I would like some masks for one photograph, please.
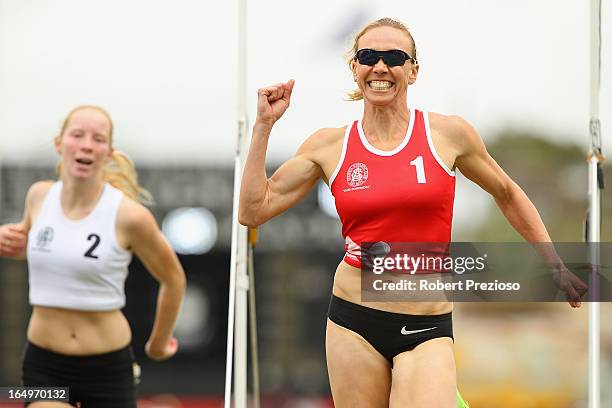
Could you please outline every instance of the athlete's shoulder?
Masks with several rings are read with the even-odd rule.
[[[433,129],[444,132],[444,133],[460,135],[472,128],[470,124],[462,117],[458,115],[448,115],[435,112],[429,112],[429,119],[430,125]]]
[[[43,201],[46,196],[55,183],[55,181],[51,180],[43,180],[35,182],[31,185],[27,193],[26,203],[30,205],[35,205]]]
[[[48,193],[55,183],[53,180],[45,180],[43,181],[38,181],[32,184],[28,190],[26,197],[24,213],[22,223],[27,231],[33,224],[34,219],[36,218],[44,200]]]
[[[145,228],[152,223],[156,223],[156,222],[152,213],[149,209],[142,204],[124,194],[119,205],[118,216],[118,225],[128,231],[133,231],[145,227]]]
[[[346,127],[342,127],[340,128],[323,128],[318,130],[306,139],[296,152],[296,157],[300,157],[308,160],[323,168],[326,162],[327,162],[341,151]]]
[[[469,122],[462,117],[457,115],[447,115],[433,112],[429,112],[429,117],[430,127],[432,131],[442,136],[446,142],[458,147],[460,151],[469,150],[474,147],[480,145],[482,141],[480,136]]]
[[[127,249],[132,250],[135,244],[145,242],[149,239],[156,237],[159,232],[159,228],[152,212],[144,205],[124,194],[119,205],[116,221],[117,234],[122,246]]]
[[[342,142],[346,131],[346,126],[342,127],[336,128],[323,128],[316,131],[306,139],[300,147],[299,151],[304,152],[312,151],[326,148]]]

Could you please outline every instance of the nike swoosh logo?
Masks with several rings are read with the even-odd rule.
[[[438,328],[436,327],[432,327],[424,329],[414,330],[406,330],[405,325],[403,328],[402,326],[401,333],[403,335],[407,335],[414,334],[426,331],[432,330]]]

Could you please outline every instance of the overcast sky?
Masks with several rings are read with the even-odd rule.
[[[273,133],[269,156],[273,162],[288,158],[305,138],[318,128],[343,125],[361,116],[362,103],[344,102],[344,94],[354,85],[342,57],[352,32],[368,21],[385,15],[402,19],[412,30],[420,56],[421,67],[417,83],[409,92],[409,104],[424,109],[463,116],[474,125],[486,141],[505,128],[536,131],[556,140],[578,142],[588,149],[589,89],[589,2],[572,0],[511,0],[365,1],[326,1],[290,2],[274,0],[249,3],[248,101],[250,120],[254,120],[257,87],[296,78],[292,105]],[[116,124],[116,145],[140,163],[203,164],[231,165],[236,135],[237,79],[237,1],[212,3],[195,0],[160,1],[80,0],[0,0],[0,160],[45,163],[55,162],[51,141],[66,113],[77,104],[92,103],[108,108]],[[603,6],[601,115],[605,152],[612,153],[612,69],[612,10]]]

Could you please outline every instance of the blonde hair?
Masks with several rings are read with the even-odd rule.
[[[139,185],[138,180],[138,176],[134,164],[126,154],[118,150],[113,150],[111,160],[106,166],[103,171],[103,179],[129,197],[145,205],[152,205],[154,201],[151,193]],[[110,147],[112,148],[113,134],[114,125],[112,120],[107,111],[100,107],[95,105],[80,105],[75,108],[68,114],[64,120],[58,137],[62,137],[68,126],[73,115],[79,111],[88,109],[95,110],[103,114],[107,119],[110,125],[109,142]],[[62,168],[60,160],[56,167],[56,173],[60,177]]]
[[[401,21],[388,17],[384,17],[369,23],[364,27],[354,36],[352,46],[345,55],[346,60],[350,70],[351,68],[351,64],[358,49],[358,41],[366,32],[374,28],[381,27],[390,27],[398,29],[406,33],[410,40],[412,47],[412,56],[415,62],[418,60],[415,42],[408,28]],[[359,88],[347,93],[348,99],[350,101],[357,101],[363,99],[362,91]]]

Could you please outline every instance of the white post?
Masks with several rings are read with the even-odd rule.
[[[592,298],[589,304],[589,328],[588,345],[589,351],[588,380],[589,386],[588,390],[589,408],[600,408],[600,316],[599,289],[598,268],[594,268],[589,283]],[[598,244],[600,239],[599,228],[599,199],[600,195],[597,180],[597,159],[593,157],[589,160],[589,180],[588,184],[590,205],[588,218],[589,230],[588,239],[591,265],[599,265],[599,248]]]
[[[225,408],[230,408],[231,402],[232,378],[232,368],[235,363],[234,378],[234,408],[246,408],[247,382],[247,302],[248,278],[246,271],[247,265],[247,228],[238,223],[238,213],[239,197],[243,166],[246,154],[248,119],[246,105],[246,51],[247,13],[246,0],[239,0],[238,17],[238,128],[234,173],[231,255],[229,296],[228,309],[228,326],[225,387]]]
[[[600,31],[601,5],[601,0],[591,0],[591,26],[590,101],[590,129],[591,143],[588,164],[588,194],[589,198],[588,231],[587,239],[589,243],[590,261],[592,265],[599,265],[600,219],[600,207],[601,199],[598,172],[602,160],[600,124],[599,119],[600,60],[601,53],[600,48],[601,35]],[[589,408],[600,408],[600,313],[598,271],[596,267],[592,272],[589,284],[592,296],[589,305],[589,354],[588,377],[589,383],[588,394]]]
[[[253,251],[257,238],[257,230],[254,229],[249,230],[248,251],[248,263],[249,293],[249,322],[251,339],[250,337],[252,372],[253,408],[260,408],[260,394],[259,371],[258,346],[257,337],[256,303],[256,301]]]

